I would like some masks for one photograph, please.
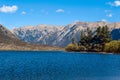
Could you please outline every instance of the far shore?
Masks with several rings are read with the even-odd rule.
[[[118,53],[114,53],[102,52],[94,52],[90,51],[92,52],[88,51],[72,51],[60,50],[0,50],[0,52],[3,51],[8,51],[6,52],[12,51],[25,52],[23,51],[29,52],[29,51],[33,52],[46,51],[54,51],[52,52],[56,51],[60,51],[61,52],[62,51],[70,53],[74,53],[72,52],[77,53],[81,53],[85,54],[83,53],[87,54],[91,53],[89,54],[120,54]]]
[[[46,50],[44,49],[38,50],[36,49],[37,50],[32,49],[34,50],[30,49],[32,50],[28,49],[29,50],[25,49],[26,50],[18,49],[0,49],[0,51],[66,51],[63,49],[51,49]]]
[[[89,53],[102,54],[118,54],[120,53],[116,53],[112,52],[114,53],[110,52],[99,52],[95,51],[97,52],[93,51],[67,51],[65,52],[70,52],[83,53]]]

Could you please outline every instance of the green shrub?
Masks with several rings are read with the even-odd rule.
[[[105,44],[105,46],[104,51],[107,52],[120,53],[120,40],[118,41],[112,41],[108,43]]]
[[[78,50],[78,46],[75,44],[70,44],[64,49],[67,51],[74,51]]]
[[[79,46],[76,44],[70,44],[64,49],[67,51],[86,51],[87,50],[85,46]]]
[[[78,46],[78,51],[86,51],[87,50],[85,46]]]

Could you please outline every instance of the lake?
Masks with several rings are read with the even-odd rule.
[[[0,51],[0,80],[120,80],[120,55],[106,54],[87,53],[83,53],[69,52],[71,53],[60,51]]]

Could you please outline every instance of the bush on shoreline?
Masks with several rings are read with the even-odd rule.
[[[82,46],[79,46],[74,44],[70,44],[64,49],[67,51],[86,51],[86,47]]]
[[[67,51],[77,51],[78,50],[78,46],[74,44],[70,44],[64,49]]]
[[[118,41],[112,41],[108,43],[105,44],[105,46],[104,51],[107,52],[120,53],[120,40]]]

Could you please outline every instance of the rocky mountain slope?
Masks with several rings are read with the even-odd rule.
[[[116,29],[112,30],[111,34],[113,39],[116,40],[120,40],[120,28],[118,29]]]
[[[62,48],[48,46],[42,45],[32,44],[24,42],[23,42],[20,40],[12,33],[4,27],[1,25],[0,26],[0,50],[59,50]]]
[[[30,26],[30,27],[28,26],[14,29],[13,31],[12,29],[13,34],[14,34],[20,39],[27,42],[36,43],[55,46],[65,46],[70,43],[72,38],[76,38],[78,42],[80,39],[80,31],[83,30],[86,32],[87,27],[88,27],[94,31],[94,29],[95,31],[97,27],[102,26],[108,25],[111,31],[115,29],[119,29],[120,27],[120,23],[111,23],[103,22],[99,21],[101,22],[75,22],[71,24],[64,26],[60,26],[44,25]]]
[[[13,43],[17,41],[19,41],[16,36],[11,33],[11,32],[1,25],[0,26],[0,43],[7,43],[5,44]]]

